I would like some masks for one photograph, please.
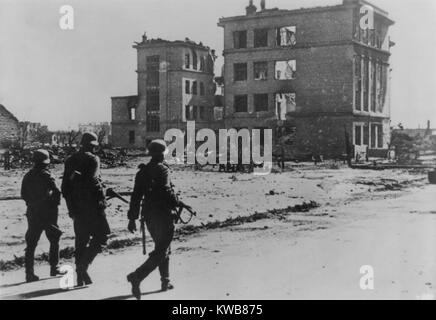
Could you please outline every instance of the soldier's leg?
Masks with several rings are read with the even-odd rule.
[[[80,265],[90,239],[90,232],[89,232],[87,224],[85,222],[78,218],[77,217],[74,221],[75,243],[75,259],[76,267]]]
[[[56,231],[57,230],[51,227],[47,227],[45,231],[47,238],[48,239],[50,244],[49,255],[49,262],[51,269],[51,276],[55,276],[57,272],[57,269],[59,261],[59,243],[61,235],[61,233]],[[52,226],[58,228],[57,221],[53,221]]]
[[[87,268],[92,263],[98,254],[102,252],[102,246],[106,244],[107,240],[107,236],[103,234],[93,234],[90,241],[89,246],[86,248],[82,259],[84,264]]]
[[[153,271],[158,267],[162,265],[162,272],[163,270],[166,277],[166,273],[169,275],[166,269],[166,263],[169,263],[169,250],[171,242],[173,237],[174,229],[171,223],[165,221],[157,220],[152,220],[147,222],[147,227],[153,240],[155,244],[154,251],[150,253],[149,257],[144,264],[139,267],[135,272],[136,277],[141,281],[144,279]]]
[[[25,264],[26,280],[31,281],[34,275],[34,260],[35,250],[43,230],[40,225],[40,224],[28,218],[28,229],[25,236],[26,243],[25,256]],[[36,280],[38,279],[33,279]]]

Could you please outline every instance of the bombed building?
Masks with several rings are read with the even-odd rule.
[[[354,0],[345,0],[341,5],[294,10],[268,9],[262,0],[260,10],[250,1],[245,15],[220,18],[218,25],[224,29],[224,52],[225,122],[227,128],[273,129],[275,143],[287,143],[289,151],[301,154],[318,154],[334,157],[345,153],[346,141],[355,146],[355,153],[364,149],[374,156],[385,156],[390,137],[390,113],[389,98],[390,48],[393,44],[389,38],[389,28],[394,22],[388,17],[388,13],[364,1]],[[362,29],[362,12],[372,14],[369,21],[374,22],[367,28]]]
[[[2,105],[0,103],[0,148],[4,147],[8,147],[12,144],[19,143],[20,137],[20,128],[18,119],[9,111]]]
[[[137,43],[134,47],[137,51],[138,96],[112,97],[112,142],[115,147],[144,147],[153,139],[162,138],[168,129],[178,128],[186,131],[186,121],[196,121],[197,128],[212,128],[217,126],[214,117],[215,96],[216,86],[214,82],[214,64],[215,56],[213,51],[201,43],[196,43],[188,39],[184,41],[170,41],[159,39],[149,39],[144,35],[141,43]]]

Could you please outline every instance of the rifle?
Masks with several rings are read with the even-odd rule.
[[[129,204],[129,201],[128,201],[124,198],[118,193],[116,192],[111,188],[110,188],[106,190],[106,194],[107,200],[112,200],[110,199],[116,198],[127,204]]]
[[[175,223],[187,224],[191,221],[194,216],[197,216],[197,213],[189,206],[183,203],[175,209]],[[181,217],[183,210],[187,210],[190,214],[190,216],[189,220],[185,221],[181,218]]]

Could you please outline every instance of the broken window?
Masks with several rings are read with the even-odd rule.
[[[189,94],[191,93],[190,82],[189,80],[185,80],[185,94]]]
[[[255,62],[254,65],[254,79],[257,80],[265,80],[267,79],[268,63],[266,62]]]
[[[361,56],[356,56],[355,59],[355,109],[361,111],[362,91],[362,61]]]
[[[129,144],[135,144],[135,131],[129,131]]]
[[[188,69],[190,68],[190,53],[186,53],[185,56],[185,68]]]
[[[275,66],[275,79],[280,80],[287,80],[294,79],[296,75],[296,60],[289,60],[287,61],[276,61]]]
[[[247,95],[236,95],[234,98],[234,112],[248,112],[248,102]]]
[[[254,97],[254,103],[255,111],[257,112],[268,111],[268,94],[255,94]]]
[[[160,107],[160,97],[159,90],[147,90],[146,95],[146,107],[147,111],[159,111]]]
[[[290,26],[288,27],[282,27],[277,29],[277,45],[280,46],[295,46],[296,44],[296,27],[294,26]]]
[[[247,64],[245,63],[237,63],[235,64],[234,65],[234,81],[246,81],[247,79]]]
[[[132,108],[129,109],[129,116],[130,120],[134,121],[135,119],[136,121],[136,109],[132,107]]]
[[[268,45],[268,29],[256,29],[258,30],[254,30],[254,46],[255,48],[262,47],[267,47]]]
[[[151,115],[147,115],[146,124],[146,128],[147,132],[159,132],[160,130],[160,119],[158,115],[157,115],[149,114]]]
[[[291,112],[295,112],[296,110],[296,94],[294,93],[277,93],[275,98],[276,106],[276,113],[278,120],[286,120],[286,114]]]
[[[234,41],[234,48],[236,49],[247,48],[247,31],[236,31],[233,33]]]
[[[198,93],[198,85],[197,81],[193,81],[192,88],[192,93],[193,95],[197,95]]]
[[[203,82],[201,82],[200,85],[200,95],[203,95],[201,96],[205,95],[205,87]]]

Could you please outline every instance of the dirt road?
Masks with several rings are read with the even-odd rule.
[[[350,299],[434,299],[436,292],[436,207],[434,201],[436,186],[426,185],[394,193],[384,193],[343,202],[337,205],[326,205],[306,213],[292,213],[283,219],[266,219],[231,227],[201,232],[177,241],[173,247],[172,266],[172,275],[176,289],[165,293],[158,292],[160,282],[156,271],[142,285],[143,299]],[[59,288],[59,279],[50,279],[30,284],[22,284],[23,271],[5,272],[0,279],[0,299],[132,299],[124,276],[143,261],[139,246],[118,251],[115,255],[108,254],[97,259],[90,272],[95,282],[91,287],[66,291]],[[360,268],[365,265],[371,266],[374,272],[374,290],[362,290],[360,286]],[[35,270],[42,277],[48,273],[48,266],[40,266]]]

